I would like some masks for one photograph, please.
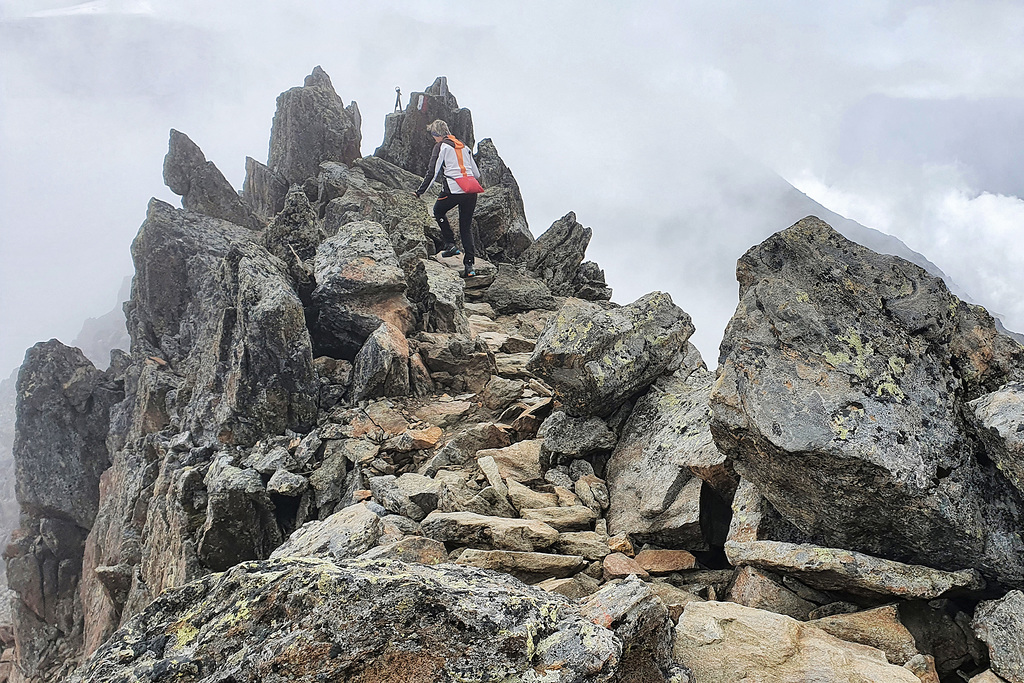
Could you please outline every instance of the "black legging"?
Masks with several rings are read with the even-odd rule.
[[[460,234],[464,255],[463,264],[468,267],[473,265],[475,260],[474,243],[471,229],[472,217],[477,201],[477,194],[450,194],[437,199],[433,208],[433,215],[441,230],[442,238],[445,245],[455,244],[454,234],[446,215],[455,206],[459,207]]]

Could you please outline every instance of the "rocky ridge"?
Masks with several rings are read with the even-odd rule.
[[[440,79],[388,120],[384,142],[373,157],[359,158],[358,107],[345,107],[320,67],[278,100],[267,165],[248,159],[246,184],[237,204],[223,192],[222,175],[184,135],[173,131],[164,170],[184,209],[153,200],[132,249],[137,273],[126,309],[133,348],[102,371],[56,339],[33,347],[19,376],[16,458],[22,524],[4,553],[16,601],[7,675],[11,681],[314,681],[674,681],[762,680],[883,681],[1021,680],[1019,601],[1021,501],[1016,394],[1024,348],[996,330],[987,314],[952,297],[941,282],[899,258],[873,254],[810,217],[749,251],[738,263],[741,297],[715,374],[689,342],[691,318],[664,293],[654,292],[626,306],[614,304],[599,266],[584,260],[591,233],[570,212],[536,240],[530,235],[517,183],[488,139],[476,151],[485,174],[478,277],[461,280],[459,258],[443,259],[428,203],[413,197],[428,120],[444,117],[470,145],[473,121]]]

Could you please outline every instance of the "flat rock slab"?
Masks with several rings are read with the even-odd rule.
[[[983,589],[984,582],[975,570],[948,572],[918,565],[910,565],[845,550],[810,545],[767,541],[729,542],[725,546],[727,556],[733,565],[750,565],[785,573],[819,590],[836,590],[867,597],[893,596],[905,599],[934,599],[954,589],[969,591]]]
[[[502,550],[486,550],[466,549],[456,560],[456,564],[488,569],[510,574],[527,583],[534,583],[550,578],[563,578],[581,571],[588,562],[582,557],[533,552],[518,552]]]
[[[577,531],[591,529],[597,518],[596,513],[588,507],[580,505],[575,505],[570,507],[538,508],[528,508],[521,510],[520,514],[524,519],[535,520],[545,523],[560,531]]]
[[[367,561],[372,560],[396,560],[404,562],[431,565],[439,564],[447,561],[447,552],[444,544],[438,541],[420,536],[409,536],[393,542],[373,548],[359,556],[359,560]]]
[[[496,549],[528,552],[548,548],[558,540],[558,532],[550,526],[540,521],[487,516],[470,512],[432,512],[423,520],[421,527],[424,534],[429,537],[442,542],[485,549]]]
[[[603,576],[606,581],[625,578],[632,575],[638,576],[642,578],[648,578],[649,574],[632,558],[618,552],[613,552],[604,557],[603,564]]]
[[[696,564],[696,558],[690,552],[683,550],[645,550],[636,555],[635,560],[639,565],[651,574],[665,574],[693,569]]]
[[[692,683],[715,683],[727,681],[770,681],[774,683],[847,683],[851,681],[862,683],[922,683],[907,669],[888,663],[883,652],[877,649],[841,640],[819,629],[786,616],[730,603],[709,601],[688,603],[675,629],[673,650],[676,660],[692,669]]]
[[[543,480],[543,472],[541,464],[541,452],[542,440],[528,440],[521,441],[504,448],[479,450],[476,458],[492,457],[498,466],[502,479],[513,479],[524,484]]]

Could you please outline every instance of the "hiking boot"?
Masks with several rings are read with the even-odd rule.
[[[458,246],[454,245],[449,245],[441,252],[441,256],[446,258],[458,255],[462,253],[462,250]]]
[[[476,276],[475,266],[470,265],[465,267],[463,278],[468,278]]]

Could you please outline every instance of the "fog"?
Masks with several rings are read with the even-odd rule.
[[[1024,8],[1010,2],[775,2],[760,8],[748,2],[480,2],[458,6],[403,2],[250,2],[0,0],[0,377],[20,362],[27,346],[52,336],[71,341],[85,320],[112,309],[123,277],[132,271],[129,249],[151,195],[179,204],[160,179],[169,128],[186,132],[237,188],[242,186],[245,155],[265,161],[276,96],[322,64],[345,102],[357,100],[363,119],[362,154],[371,154],[382,140],[384,115],[393,109],[396,85],[407,95],[444,74],[461,105],[472,109],[477,140],[490,136],[520,183],[534,235],[570,210],[595,232],[588,256],[601,264],[620,304],[656,288],[665,291],[695,319],[695,343],[713,367],[721,334],[736,302],[735,261],[747,248],[802,216],[817,201],[831,210],[899,238],[940,267],[968,296],[1002,314],[1008,327],[1024,330],[1024,251],[1019,246],[1024,207],[1019,133],[1024,121]]]

